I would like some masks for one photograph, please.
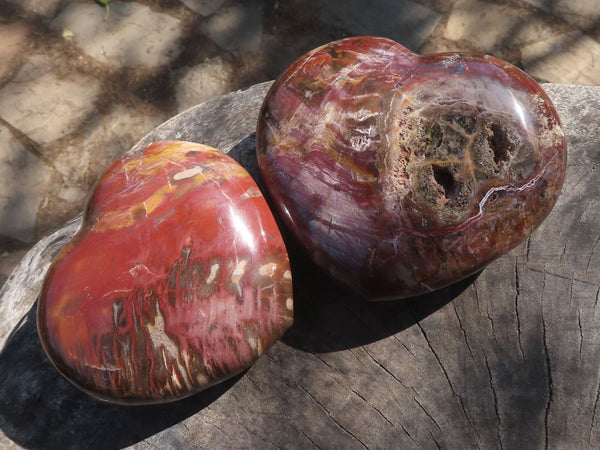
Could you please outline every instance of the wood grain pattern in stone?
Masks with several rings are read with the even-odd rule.
[[[419,55],[386,38],[359,37],[336,41],[316,49],[299,58],[275,82],[264,103],[257,129],[257,149],[261,173],[279,211],[290,229],[322,268],[370,300],[404,298],[428,292],[469,276],[524,240],[544,220],[560,194],[566,166],[566,143],[557,113],[541,86],[517,68],[492,56],[463,53]]]
[[[170,401],[189,395],[238,373],[249,366],[287,330],[292,322],[293,305],[290,270],[286,250],[277,226],[257,185],[242,166],[217,150],[202,145],[182,142],[154,143],[141,153],[127,155],[114,162],[100,178],[88,203],[82,229],[56,258],[49,272],[39,304],[38,321],[41,340],[48,355],[60,372],[81,389],[101,399],[122,403],[144,403]]]

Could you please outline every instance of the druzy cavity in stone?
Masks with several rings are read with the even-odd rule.
[[[153,403],[170,401],[190,395],[232,376],[247,368],[291,326],[293,314],[291,274],[287,253],[279,231],[265,200],[251,176],[233,159],[210,147],[186,142],[162,142],[153,144],[141,153],[126,155],[112,164],[100,178],[88,202],[81,230],[57,256],[48,273],[38,307],[38,331],[45,351],[58,370],[75,385],[95,398],[118,403]]]
[[[566,143],[557,114],[547,95],[534,80],[509,63],[490,56],[464,53],[419,55],[388,39],[371,37],[356,37],[333,42],[311,51],[296,61],[277,79],[264,101],[257,126],[257,151],[261,173],[274,202],[288,226],[318,264],[336,278],[369,299],[393,299],[426,293],[466,277],[525,240],[549,213],[560,193],[566,170]]]

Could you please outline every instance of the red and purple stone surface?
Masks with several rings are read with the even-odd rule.
[[[234,160],[217,150],[198,144],[183,142],[162,142],[150,145],[144,152],[125,156],[113,163],[100,178],[87,205],[81,230],[57,256],[48,273],[38,307],[38,331],[45,351],[60,372],[82,390],[99,399],[119,403],[153,403],[170,401],[190,395],[245,370],[291,326],[293,318],[292,281],[287,253],[278,228],[263,196],[250,175]]]
[[[315,261],[336,278],[371,300],[402,298],[425,293],[465,278],[526,239],[550,212],[560,192],[566,171],[566,143],[557,114],[545,92],[534,80],[509,63],[487,55],[460,53],[419,55],[388,39],[358,36],[327,44],[299,58],[277,79],[266,98],[260,114],[257,131],[257,150],[261,174],[281,216]]]

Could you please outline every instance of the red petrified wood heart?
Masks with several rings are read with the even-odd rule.
[[[248,367],[291,326],[293,313],[291,276],[287,253],[279,231],[264,199],[250,175],[233,159],[210,147],[184,142],[164,142],[150,145],[142,154],[127,155],[113,163],[101,177],[88,203],[81,230],[56,258],[48,274],[38,308],[38,329],[44,349],[58,370],[79,388],[98,398],[119,403],[148,403],[170,401],[192,394],[236,374]]]
[[[358,37],[337,41],[313,50],[292,64],[274,84],[263,104],[257,131],[257,149],[261,174],[284,220],[315,261],[332,275],[370,299],[386,299],[413,296],[439,288],[474,273],[527,238],[549,213],[561,190],[566,168],[566,144],[556,111],[541,87],[519,69],[497,58],[481,55],[452,53],[421,56],[386,38]]]

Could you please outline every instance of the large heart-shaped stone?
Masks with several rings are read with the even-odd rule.
[[[92,396],[117,403],[148,403],[169,401],[190,395],[245,370],[291,326],[293,313],[291,275],[287,253],[277,226],[259,189],[251,177],[237,162],[217,150],[202,145],[183,142],[153,143],[141,154],[129,154],[114,162],[102,176],[88,202],[81,230],[57,256],[48,273],[38,307],[38,330],[44,349],[58,370],[74,384]]]
[[[284,220],[315,261],[333,276],[371,300],[413,296],[436,289],[470,275],[527,238],[549,213],[561,190],[566,168],[566,143],[556,111],[541,87],[521,70],[499,59],[485,55],[451,53],[419,56],[387,38],[357,37],[334,42],[313,50],[292,64],[276,81],[265,99],[257,128],[257,149],[261,174]]]

